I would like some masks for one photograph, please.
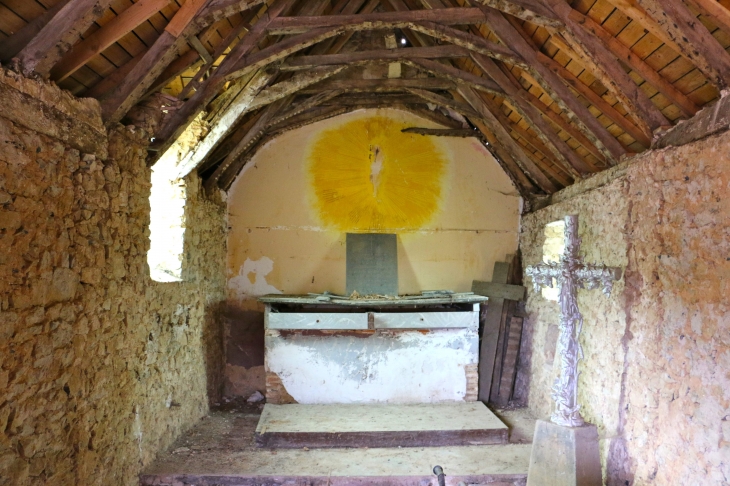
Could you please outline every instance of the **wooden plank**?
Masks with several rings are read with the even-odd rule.
[[[689,2],[695,6],[699,10],[712,19],[712,21],[727,33],[730,33],[730,10],[729,10],[715,0],[689,0]]]
[[[499,330],[504,304],[504,298],[495,297],[490,299],[488,303],[486,317],[482,334],[481,341],[479,367],[479,388],[478,399],[483,402],[488,402],[490,397],[492,386],[492,377],[494,373],[495,364],[499,335]],[[505,262],[495,262],[492,281],[497,284],[506,284],[509,272],[509,264]]]
[[[671,146],[681,146],[704,138],[719,132],[730,129],[730,96],[724,96],[718,100],[712,105],[708,106],[696,114],[693,118],[682,123],[676,126],[664,134],[656,140],[651,148],[660,149]]]
[[[476,137],[481,136],[478,132],[472,129],[465,128],[457,129],[438,129],[415,127],[411,127],[400,130],[404,133],[412,133],[427,136],[439,136],[463,138]]]
[[[65,4],[22,49],[17,55],[23,74],[29,76],[34,72],[46,77],[52,68],[96,19],[100,17],[112,0],[74,0]]]
[[[558,75],[542,64],[538,59],[538,52],[527,42],[516,28],[498,11],[483,6],[487,19],[487,24],[490,28],[504,43],[508,45],[528,63],[532,72],[538,80],[544,91],[559,104],[559,105],[596,147],[605,155],[606,159],[615,163],[626,152],[619,142],[573,94]]]
[[[423,58],[429,59],[464,57],[469,57],[469,50],[457,46],[445,45],[446,46],[411,48],[356,51],[347,53],[294,57],[287,60],[278,67],[282,71],[308,69],[324,65],[341,65],[352,64],[364,61],[393,60],[402,60]]]
[[[172,0],[140,0],[122,12],[82,41],[71,48],[51,71],[51,78],[57,82],[67,78],[72,73],[88,62],[92,58],[102,52],[108,47],[151,17]]]
[[[478,8],[470,7],[450,8],[435,10],[414,10],[399,12],[379,12],[366,14],[315,16],[308,17],[302,16],[281,17],[270,23],[267,30],[273,35],[287,35],[298,34],[316,29],[338,27],[348,27],[363,26],[369,30],[391,25],[402,25],[415,22],[437,22],[447,25],[460,25],[484,22],[484,16]]]
[[[652,0],[630,0],[641,6],[656,21],[666,34],[710,81],[720,89],[728,88],[730,82],[730,56],[704,26],[689,10],[683,2],[671,2]]]
[[[266,35],[266,28],[271,19],[290,9],[295,0],[276,0],[252,27],[246,35],[232,49],[221,64],[205,82],[185,103],[174,115],[170,117],[158,131],[159,142],[153,146],[160,151],[166,150],[205,106],[212,100],[219,91],[221,86],[225,80],[225,75],[242,58],[252,51]]]
[[[486,296],[490,298],[498,298],[517,301],[522,301],[525,297],[526,290],[524,286],[491,282],[475,281],[472,284],[472,291],[476,294]]]
[[[45,26],[70,0],[60,0],[59,2],[39,16],[35,18],[9,37],[0,42],[0,60],[6,62],[17,55]]]
[[[423,33],[436,39],[454,44],[465,48],[477,53],[511,64],[527,68],[525,61],[510,48],[490,41],[482,37],[434,22],[420,22],[410,26],[411,31]]]
[[[422,313],[416,312],[394,313],[374,313],[374,329],[448,329],[469,328],[478,329],[479,314],[477,310],[468,312],[426,312]]]
[[[180,169],[179,177],[183,177],[200,165],[211,152],[238,123],[249,110],[252,103],[256,96],[273,77],[275,73],[260,71],[241,80],[244,87],[231,103],[230,109],[225,110],[222,116],[218,118],[213,122],[209,131],[205,136],[186,157],[179,165]]]
[[[500,381],[497,404],[501,406],[506,406],[513,394],[521,341],[523,326],[523,317],[511,317],[509,321],[508,336],[503,361],[502,371]]]
[[[368,329],[368,313],[290,313],[274,312],[272,313],[266,313],[267,320],[266,325],[266,329],[289,330],[315,329],[344,330],[364,330]]]
[[[203,44],[197,36],[192,35],[188,37],[188,42],[204,61],[208,65],[212,64],[214,60],[211,55]]]
[[[432,431],[371,432],[305,433],[280,433],[274,432],[256,433],[256,446],[261,447],[278,449],[297,448],[318,448],[316,449],[353,447],[360,448],[408,447],[425,447],[468,446],[506,443],[508,439],[508,430],[470,430],[468,431],[440,431],[436,433]]]

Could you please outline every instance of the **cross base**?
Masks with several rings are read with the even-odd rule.
[[[602,478],[597,429],[595,425],[587,424],[580,427],[566,427],[542,420],[537,420],[528,473],[527,486],[602,486]]]

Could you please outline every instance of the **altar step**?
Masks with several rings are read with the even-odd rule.
[[[503,444],[508,442],[508,428],[482,402],[454,402],[454,403],[397,405],[393,404],[382,404],[280,405],[266,404],[256,430],[255,437],[257,446],[271,448],[360,448],[468,446],[477,445]]]
[[[535,419],[526,411],[517,410],[500,412],[510,426],[510,444],[425,447],[325,448],[273,449],[256,447],[255,432],[261,414],[237,410],[215,411],[182,436],[166,451],[159,454],[154,462],[147,466],[139,478],[140,486],[271,486],[277,485],[308,486],[437,486],[437,480],[432,471],[434,466],[441,465],[446,474],[446,485],[456,486],[461,482],[471,486],[525,486]],[[440,416],[435,421],[451,420],[448,416]]]

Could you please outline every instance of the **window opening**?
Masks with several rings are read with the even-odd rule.
[[[547,263],[552,262],[559,262],[564,252],[565,245],[564,241],[565,233],[565,222],[561,220],[547,224],[544,231],[545,239],[543,246],[543,262]],[[542,295],[546,300],[559,301],[559,290],[555,279],[553,278],[553,288],[542,287]]]

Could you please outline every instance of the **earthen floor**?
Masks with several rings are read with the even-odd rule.
[[[354,448],[324,449],[307,448],[297,449],[263,449],[255,446],[254,433],[260,417],[260,410],[255,407],[227,411],[215,411],[179,439],[140,475],[140,486],[180,486],[317,485],[437,485],[436,479],[431,471],[436,464],[441,465],[446,473],[448,485],[455,486],[461,481],[468,485],[515,486],[524,484],[528,467],[534,419],[523,409],[496,412],[510,426],[510,444],[453,447]]]

